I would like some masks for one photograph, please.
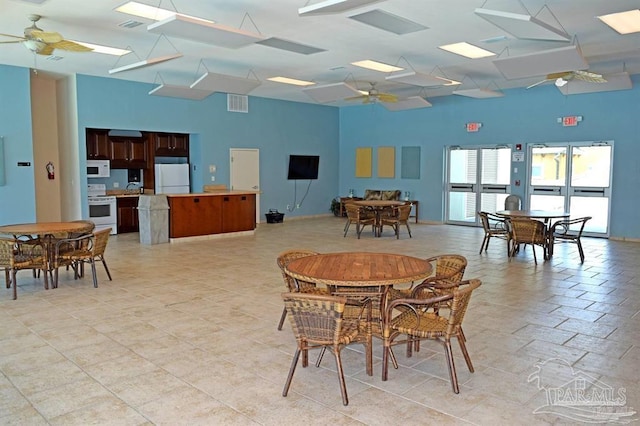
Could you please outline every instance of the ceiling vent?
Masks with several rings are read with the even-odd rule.
[[[142,25],[142,22],[137,21],[133,20],[127,20],[118,24],[118,27],[127,28],[134,28],[138,26]]]
[[[244,95],[231,94],[227,94],[227,110],[230,112],[235,112],[248,113],[248,96]]]

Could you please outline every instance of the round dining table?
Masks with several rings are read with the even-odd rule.
[[[352,204],[372,209],[375,213],[376,217],[375,236],[380,237],[381,235],[380,227],[381,221],[381,216],[383,212],[397,206],[403,205],[407,202],[402,201],[392,200],[357,200],[352,202]]]
[[[351,252],[334,252],[307,256],[290,261],[285,267],[285,272],[295,279],[324,285],[333,293],[363,300],[368,298],[379,301],[378,309],[380,313],[384,312],[387,289],[395,284],[404,284],[423,280],[432,274],[432,264],[426,260],[408,255],[389,253]],[[372,354],[367,353],[366,369],[368,375],[373,375]],[[371,308],[368,314],[369,321],[371,318]],[[369,327],[369,338],[371,338],[371,327]]]

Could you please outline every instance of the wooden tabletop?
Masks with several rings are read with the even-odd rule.
[[[570,216],[570,213],[561,211],[532,210],[531,210],[504,210],[495,212],[497,215],[507,217],[523,217],[535,219],[566,218]]]
[[[358,200],[351,203],[361,206],[376,207],[384,207],[397,206],[405,204],[405,201],[387,200]]]
[[[423,259],[400,254],[357,252],[342,252],[338,253],[326,253],[309,256],[293,260],[286,265],[285,270],[289,275],[297,279],[331,286],[336,285],[357,287],[400,284],[415,281],[423,280],[431,274],[432,268],[431,264]]]
[[[0,226],[0,234],[21,235],[36,235],[41,236],[65,232],[80,232],[87,228],[87,222],[75,221],[71,222],[43,222],[33,223],[17,224]]]

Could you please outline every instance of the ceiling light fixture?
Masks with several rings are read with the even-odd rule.
[[[375,3],[382,0],[325,0],[320,2],[297,9],[300,16],[317,15],[338,13]]]
[[[597,17],[603,22],[622,35],[640,32],[640,9],[635,9],[624,12],[615,13],[599,16]]]
[[[484,58],[485,57],[495,56],[495,53],[481,48],[466,42],[457,43],[439,46],[440,49],[472,59]]]
[[[569,81],[562,78],[557,78],[555,81],[555,85],[558,87],[562,87],[566,85],[568,82]]]
[[[316,84],[314,82],[295,79],[286,77],[278,76],[276,77],[271,77],[266,79],[275,82],[294,85],[299,86],[308,86]]]
[[[519,39],[543,40],[554,41],[570,41],[571,37],[562,29],[557,28],[540,20],[535,17],[528,14],[520,14],[480,8],[476,8],[475,14],[514,36]],[[547,8],[554,18],[556,16]]]
[[[114,9],[119,12],[152,20],[159,21],[167,18],[176,14],[176,12],[136,2],[128,2]]]
[[[361,61],[353,62],[350,64],[360,67],[368,69],[386,73],[404,70],[404,68],[399,67],[379,62],[371,60],[363,60]]]

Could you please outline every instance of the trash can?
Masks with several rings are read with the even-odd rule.
[[[157,244],[169,242],[169,207],[166,195],[140,195],[138,204],[140,244]]]
[[[521,199],[519,196],[515,195],[509,195],[505,200],[505,210],[520,210],[521,208]]]
[[[284,213],[281,213],[276,210],[270,209],[268,213],[265,214],[267,221],[267,223],[282,223],[283,221]]]

